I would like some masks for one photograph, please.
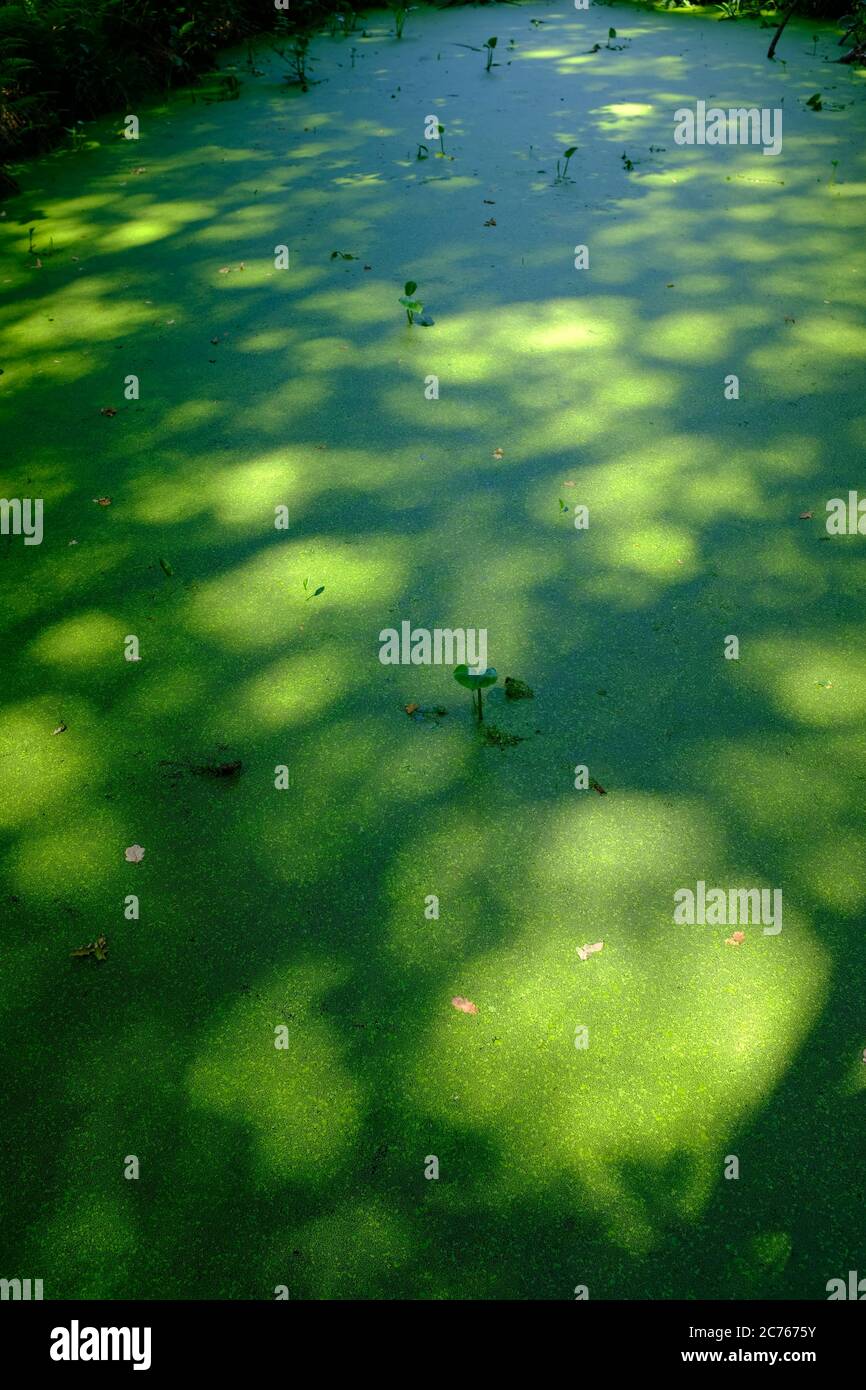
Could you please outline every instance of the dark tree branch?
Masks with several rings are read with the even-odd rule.
[[[785,14],[781,23],[775,32],[769,47],[767,54],[768,61],[774,58],[775,49],[783,31],[794,12],[794,4],[791,5]]]

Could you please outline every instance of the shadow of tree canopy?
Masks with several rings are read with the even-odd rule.
[[[400,45],[375,13],[364,35],[315,41],[310,93],[288,90],[265,46],[236,100],[205,106],[187,93],[142,110],[138,144],[116,137],[122,118],[95,124],[89,148],[34,163],[0,226],[3,496],[45,498],[44,544],[0,537],[3,643],[0,767],[4,946],[2,1271],[43,1278],[49,1298],[268,1298],[283,1283],[294,1298],[568,1298],[584,1283],[593,1298],[817,1298],[863,1254],[862,1015],[866,661],[862,647],[863,537],[825,535],[825,503],[861,483],[864,409],[864,74],[831,66],[834,31],[791,22],[787,66],[767,64],[757,28],[619,7],[562,16],[524,4],[498,13],[412,11]],[[531,705],[490,692],[487,718],[524,739],[504,753],[482,745],[449,669],[382,666],[378,633],[406,619],[420,627],[486,628],[490,662],[536,689]],[[783,888],[784,931],[729,948],[724,928],[674,926],[673,893],[702,879],[709,885]],[[784,107],[784,153],[676,147],[672,112],[699,99]],[[396,299],[411,277],[436,326],[409,330]],[[446,158],[415,158],[428,112],[443,122]],[[236,782],[195,777],[189,766],[237,758],[245,765]],[[69,960],[70,950],[104,932],[108,962]],[[436,727],[405,718],[407,701],[449,708]],[[494,24],[501,66],[485,75],[478,47]],[[586,763],[608,796],[574,790],[574,765]],[[590,507],[590,528],[577,532],[558,501]],[[554,184],[556,155],[574,143],[570,183]],[[629,47],[587,53],[613,23]],[[574,947],[603,938],[604,952],[581,964]],[[141,662],[123,660],[125,635],[139,636]],[[574,271],[574,244],[590,247],[590,270]],[[478,1002],[475,1018],[450,1008],[456,994]],[[741,400],[723,399],[727,374],[740,376]],[[740,661],[723,659],[726,635],[740,637]],[[140,1158],[140,1180],[123,1181],[126,1155]],[[140,921],[123,919],[129,893],[140,895]],[[426,1155],[439,1157],[440,1181],[424,1180]],[[277,245],[291,248],[289,271],[273,268]],[[818,88],[839,110],[805,108]],[[124,399],[127,374],[140,377],[140,400]]]

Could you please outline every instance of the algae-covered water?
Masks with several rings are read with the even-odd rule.
[[[223,59],[242,84],[237,99],[221,100],[218,83],[138,107],[139,141],[122,138],[125,111],[87,127],[83,145],[29,165],[0,219],[2,497],[44,499],[43,543],[1,536],[0,786],[3,1046],[0,1274],[43,1278],[46,1298],[322,1298],[574,1298],[825,1297],[826,1281],[862,1266],[866,783],[865,537],[826,534],[825,503],[861,486],[866,435],[866,73],[838,64],[835,30],[792,22],[768,64],[769,31],[700,14],[530,5],[410,12],[401,42],[381,11],[350,36],[314,39],[308,93],[287,87],[268,44]],[[382,665],[379,632],[412,626],[486,630],[489,663],[535,690],[532,702],[488,693],[486,721],[524,741],[488,747],[448,666]],[[699,102],[783,110],[783,151],[676,145],[673,112]],[[674,893],[696,885],[783,890],[782,932],[674,924]],[[410,279],[434,326],[410,328],[398,299]],[[107,960],[70,956],[104,934]],[[580,765],[607,793],[574,786]],[[240,759],[235,776],[195,771]],[[497,67],[479,49],[495,33]],[[566,183],[555,164],[574,145]]]

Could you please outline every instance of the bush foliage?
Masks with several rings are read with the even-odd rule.
[[[301,24],[334,7],[314,0],[294,0],[288,14],[260,0],[67,0],[0,0],[0,165],[54,145],[80,122],[128,104],[143,93],[191,82],[203,70],[212,67],[219,50],[268,26]]]

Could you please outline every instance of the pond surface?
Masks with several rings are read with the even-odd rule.
[[[122,139],[123,112],[88,128],[87,146],[30,165],[0,222],[3,497],[44,499],[44,542],[0,537],[3,643],[0,731],[4,1031],[3,1273],[42,1276],[47,1297],[309,1297],[571,1298],[578,1284],[593,1298],[822,1296],[863,1254],[862,1149],[866,660],[863,647],[864,537],[826,534],[825,504],[864,482],[866,95],[862,72],[838,65],[834,30],[792,23],[767,64],[768,30],[699,16],[598,5],[586,13],[531,5],[411,12],[399,43],[381,11],[354,35],[313,40],[308,93],[286,87],[269,46],[227,57],[242,84],[237,100],[204,100],[217,86],[139,107],[140,140]],[[382,665],[379,632],[413,627],[485,630],[490,664],[535,691],[532,701],[486,693],[486,722],[521,743],[485,745],[449,666]],[[697,885],[783,890],[784,930],[727,947],[728,927],[673,924],[674,892]],[[698,103],[783,110],[783,151],[675,144],[674,112]],[[410,327],[398,300],[408,280],[434,325]],[[104,933],[108,960],[69,958]],[[605,791],[575,789],[578,765]],[[240,759],[240,774],[200,775]],[[575,145],[564,182],[555,164]]]

